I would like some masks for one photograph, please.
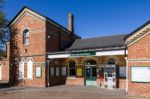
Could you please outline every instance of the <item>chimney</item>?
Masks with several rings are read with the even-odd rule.
[[[73,34],[74,32],[74,24],[73,19],[74,19],[72,14],[70,12],[68,15],[68,30],[70,30]]]

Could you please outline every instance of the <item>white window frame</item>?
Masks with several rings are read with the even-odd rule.
[[[33,62],[30,58],[27,63],[27,79],[33,80]]]
[[[19,63],[19,79],[24,79],[24,60],[21,60]]]
[[[29,30],[27,29],[26,28],[23,32],[23,45],[29,45]]]

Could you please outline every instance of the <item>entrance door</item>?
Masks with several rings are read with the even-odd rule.
[[[0,80],[2,80],[2,65],[0,65]]]
[[[87,66],[86,69],[86,85],[96,85],[96,66],[92,67],[91,66]]]

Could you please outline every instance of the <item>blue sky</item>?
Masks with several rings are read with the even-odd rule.
[[[47,16],[60,24],[66,27],[68,26],[67,17],[68,13],[73,13],[75,18],[74,23],[75,21],[75,32],[80,36],[83,38],[88,38],[93,37],[110,35],[121,34],[129,33],[131,32],[147,21],[150,20],[150,0],[5,0],[4,8],[5,14],[6,12],[7,19],[11,20],[18,12],[21,8],[25,5],[38,12],[42,14]]]

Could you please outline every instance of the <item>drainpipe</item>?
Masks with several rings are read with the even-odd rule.
[[[126,66],[126,93],[128,93],[128,58],[126,57],[128,57],[127,53],[128,55],[127,51],[128,51],[126,43],[125,44],[125,54]]]

